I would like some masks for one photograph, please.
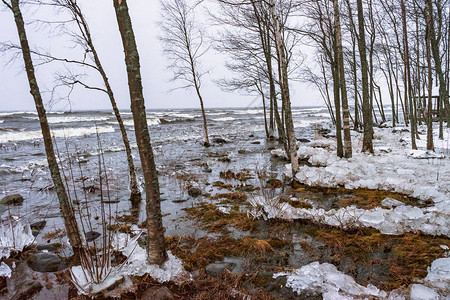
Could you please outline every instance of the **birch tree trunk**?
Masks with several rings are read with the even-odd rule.
[[[346,85],[344,64],[343,51],[341,31],[340,18],[340,14],[338,0],[334,0],[333,3],[334,10],[335,24],[337,56],[335,59],[337,60],[339,79],[340,94],[342,102],[343,123],[344,139],[344,157],[348,158],[352,157],[352,149],[350,129],[349,114],[348,104],[347,89]]]
[[[373,153],[373,142],[372,144],[373,136],[372,111],[372,107],[370,107],[369,91],[368,70],[368,66],[366,50],[364,19],[362,0],[357,0],[358,14],[358,20],[359,36],[358,45],[360,54],[361,64],[362,79],[363,101],[362,107],[363,115],[364,133],[363,140],[363,144],[362,151],[365,152]]]
[[[125,61],[127,69],[128,81],[131,103],[131,107],[135,128],[135,134],[140,156],[145,183],[146,201],[146,211],[147,215],[146,224],[148,232],[147,243],[147,260],[149,264],[155,264],[162,265],[167,259],[164,235],[165,230],[162,224],[159,183],[149,133],[141,78],[139,56],[126,0],[113,0],[116,15],[125,53]]]

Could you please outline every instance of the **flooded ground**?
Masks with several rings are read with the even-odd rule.
[[[381,289],[388,291],[406,286],[426,275],[427,266],[446,252],[443,246],[450,247],[450,239],[409,233],[399,236],[382,235],[378,231],[366,229],[348,231],[303,221],[283,221],[256,219],[251,216],[249,199],[262,196],[274,197],[295,207],[332,209],[353,205],[367,209],[378,206],[386,198],[393,198],[408,204],[422,207],[427,205],[407,196],[383,191],[332,189],[292,185],[282,177],[285,163],[283,159],[271,157],[270,150],[279,146],[276,142],[266,141],[260,111],[244,110],[210,111],[210,129],[213,145],[208,148],[201,146],[201,124],[197,111],[169,111],[150,114],[155,120],[150,129],[155,150],[161,188],[162,209],[167,245],[174,255],[182,259],[185,269],[193,274],[194,281],[180,286],[164,285],[175,299],[210,299],[215,291],[225,299],[233,294],[238,298],[249,296],[259,299],[319,299],[321,296],[307,295],[299,296],[284,286],[286,279],[282,277],[272,278],[275,273],[301,267],[315,261],[331,263],[363,285],[372,284]],[[2,142],[0,172],[2,176],[2,194],[19,193],[26,198],[22,206],[3,207],[3,219],[12,214],[31,223],[46,221],[34,226],[37,249],[29,249],[20,255],[8,260],[8,264],[15,264],[12,277],[8,279],[3,294],[5,299],[66,299],[76,297],[77,291],[70,283],[67,268],[72,262],[64,233],[56,198],[52,190],[45,164],[42,144],[28,137],[35,131],[31,127],[22,131],[8,129],[18,125],[19,121],[6,116],[1,133],[11,141]],[[110,231],[130,232],[133,224],[140,226],[145,219],[144,204],[137,208],[130,204],[126,163],[118,132],[109,113],[89,112],[55,117],[56,130],[67,129],[67,117],[86,131],[81,135],[74,134],[66,139],[58,138],[58,146],[75,206],[85,217],[89,211],[92,221],[93,238],[99,238],[103,232],[100,223],[100,190],[104,190],[106,204],[111,213]],[[297,118],[297,137],[302,138],[305,143],[313,137],[314,123],[321,122],[323,113],[320,109],[298,109],[293,113]],[[161,285],[146,277],[133,279],[135,289],[122,291],[122,299],[137,299],[150,290],[161,291]],[[99,158],[104,158],[108,185],[100,184],[98,177]],[[102,147],[98,150],[96,134],[86,132],[97,125],[104,132],[99,135]],[[28,114],[19,114],[15,118],[32,117]],[[42,264],[51,269],[40,272]],[[56,260],[52,253],[62,257],[61,261]],[[69,168],[71,161],[77,161],[73,168]],[[133,128],[128,121],[128,130]]]

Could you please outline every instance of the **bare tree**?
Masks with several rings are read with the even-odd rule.
[[[60,78],[67,85],[79,84],[88,89],[94,89],[106,93],[109,99],[115,116],[119,126],[126,152],[127,159],[130,178],[130,187],[131,193],[130,200],[133,202],[139,202],[141,199],[141,194],[138,186],[132,153],[128,135],[119,110],[117,106],[115,97],[107,75],[95,46],[87,20],[76,0],[52,0],[49,4],[58,8],[62,8],[70,13],[71,19],[76,25],[77,31],[68,33],[73,37],[72,40],[84,49],[84,57],[83,61],[69,60],[78,65],[89,67],[99,73],[104,84],[104,88],[96,88],[84,82],[77,76],[70,76],[61,75]],[[86,62],[88,58],[92,61],[92,64]],[[53,58],[60,61],[62,59]],[[50,60],[53,57],[48,57]]]
[[[167,255],[164,236],[164,228],[162,223],[159,182],[148,128],[141,76],[139,55],[126,0],[113,0],[116,16],[125,54],[125,59],[131,103],[131,107],[135,128],[135,133],[145,182],[146,200],[146,212],[147,214],[146,225],[148,233],[147,242],[147,260],[149,264],[155,264],[162,265],[167,259]]]
[[[284,114],[288,149],[287,153],[291,163],[293,178],[299,170],[299,164],[297,152],[297,147],[293,123],[291,105],[288,75],[288,65],[286,57],[286,51],[285,44],[280,26],[280,16],[276,9],[274,0],[270,0],[270,8],[274,30],[274,37],[277,54],[279,59],[280,79],[281,94]]]
[[[52,138],[41,93],[36,79],[34,65],[32,60],[30,47],[28,41],[23,18],[19,4],[19,0],[11,0],[9,3],[5,0],[1,0],[11,11],[14,16],[24,61],[27,76],[30,88],[30,92],[33,96],[40,123],[48,164],[59,202],[62,213],[67,234],[70,243],[75,253],[79,253],[82,247],[82,240],[80,232],[71,202],[69,198],[62,178],[53,146]]]
[[[179,88],[189,89],[194,88],[199,100],[203,119],[204,139],[204,145],[209,147],[209,141],[206,116],[204,106],[204,102],[200,91],[202,83],[202,78],[207,72],[201,70],[200,60],[209,48],[204,46],[204,32],[200,27],[195,15],[194,8],[189,6],[185,0],[165,0],[160,2],[161,6],[161,20],[159,24],[162,33],[160,39],[163,45],[164,51],[168,56],[171,61],[169,67],[173,72],[173,81],[179,81],[183,85]]]
[[[359,33],[358,46],[360,54],[361,66],[362,78],[363,100],[362,110],[363,112],[363,121],[364,129],[363,144],[362,151],[364,152],[369,151],[367,152],[373,153],[373,146],[372,142],[373,138],[372,111],[373,108],[370,106],[369,91],[368,68],[366,49],[365,31],[364,22],[364,10],[362,0],[357,0],[358,28]]]

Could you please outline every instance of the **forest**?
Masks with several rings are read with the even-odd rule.
[[[0,298],[8,299],[434,299],[450,300],[450,0],[165,0],[135,3],[125,0],[102,1],[105,11],[92,11],[92,2],[73,0],[1,0],[1,24],[12,24],[15,39],[0,41],[2,92],[13,86],[12,78],[22,78],[20,89],[31,94],[0,94]],[[153,104],[156,93],[146,63],[163,57],[166,67],[155,76],[168,79],[163,88],[185,101],[187,106],[158,106]],[[135,17],[139,9],[142,14],[158,11],[158,20],[147,29]],[[226,94],[253,98],[250,106],[230,107]],[[142,39],[155,40],[162,51],[159,57],[147,50]],[[113,20],[115,26],[101,32],[93,25]],[[104,41],[114,37],[121,43],[107,48]],[[319,99],[312,99],[305,87],[314,91]],[[158,95],[167,104],[174,96]],[[32,103],[35,110],[23,109]],[[220,67],[209,67],[211,60]]]

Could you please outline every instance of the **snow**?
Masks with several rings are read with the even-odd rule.
[[[365,287],[356,283],[354,279],[350,276],[339,271],[333,264],[314,262],[304,266],[299,269],[295,269],[292,273],[280,273],[274,274],[274,278],[281,276],[287,276],[287,282],[286,286],[291,288],[300,295],[308,296],[321,294],[324,300],[347,299],[353,299],[356,297],[381,297],[385,298],[387,296],[386,292],[380,290],[371,284]]]
[[[94,295],[108,288],[121,279],[128,276],[141,276],[148,274],[153,278],[161,282],[174,281],[188,275],[183,266],[181,260],[177,258],[168,250],[168,260],[160,267],[157,265],[149,265],[147,262],[147,255],[145,250],[138,245],[139,234],[132,238],[128,235],[123,233],[118,233],[115,238],[112,246],[126,256],[127,260],[121,265],[104,269],[101,273],[100,279],[97,284],[93,277],[88,274],[81,266],[75,266],[71,268],[72,279],[81,294],[90,295]],[[137,227],[133,227],[132,231],[138,231]]]
[[[35,239],[33,235],[29,224],[23,224],[19,221],[12,220],[8,220],[1,223],[0,228],[0,259],[7,258],[10,256],[11,251],[21,252],[25,246],[31,245]]]

